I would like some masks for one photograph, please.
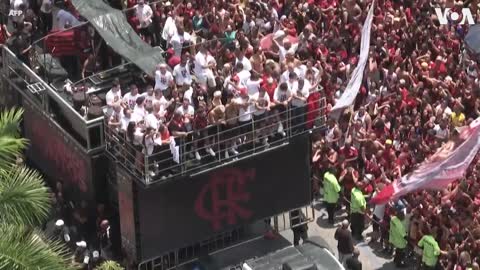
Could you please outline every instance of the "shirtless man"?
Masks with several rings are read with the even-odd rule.
[[[345,0],[342,4],[342,8],[344,9],[343,14],[343,22],[345,25],[347,24],[360,22],[361,17],[362,13],[362,9],[360,7],[356,2],[356,0]]]
[[[225,154],[225,158],[229,158],[230,156],[229,154],[237,155],[239,153],[235,150],[236,144],[235,146],[236,137],[239,133],[238,122],[239,109],[237,105],[233,101],[233,96],[230,92],[227,102],[225,106],[225,129],[223,133],[224,137],[223,139],[224,143]]]
[[[250,57],[249,61],[250,60],[252,67],[252,71],[256,72],[259,74],[263,74],[264,68],[263,64],[266,62],[266,58],[263,52],[259,46],[257,45],[259,44],[254,44],[253,49],[253,55]]]

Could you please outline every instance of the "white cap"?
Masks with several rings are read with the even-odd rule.
[[[222,96],[222,95],[221,91],[215,91],[213,95],[214,95],[214,97],[218,98]]]
[[[64,221],[61,219],[60,219],[55,222],[55,226],[59,226],[59,227],[64,225]]]
[[[84,241],[79,241],[81,242],[76,242],[76,245],[79,247],[83,247],[84,249],[87,245],[88,244]]]
[[[273,78],[272,77],[268,77],[267,80],[267,81],[269,84],[273,83]]]
[[[163,5],[166,7],[171,6],[171,2],[169,1],[168,1]]]
[[[99,256],[99,252],[96,250],[92,252],[93,258],[98,258]]]
[[[399,83],[402,85],[406,83],[407,82],[403,79],[400,79]]]

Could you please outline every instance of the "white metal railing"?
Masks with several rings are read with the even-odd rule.
[[[275,112],[260,120],[253,120],[247,124],[238,125],[227,130],[222,125],[210,126],[204,129],[189,132],[187,136],[175,138],[179,159],[175,161],[169,144],[161,147],[151,155],[143,154],[144,145],[136,147],[127,140],[125,132],[119,132],[116,128],[105,127],[106,150],[116,161],[145,185],[168,181],[180,175],[189,175],[212,169],[223,164],[277,147],[289,142],[292,137],[321,128],[326,122],[326,116],[325,111],[326,107],[325,98],[320,98],[318,109],[312,111],[303,110],[298,113],[298,109],[290,106],[282,112]],[[243,150],[237,154],[233,153],[225,157],[225,152],[233,152],[230,147],[239,141]],[[271,137],[277,138],[264,145],[264,139]],[[203,153],[200,161],[195,158],[196,153]],[[307,114],[315,115],[314,119],[307,121]],[[216,156],[211,156],[208,151],[210,147],[214,152]],[[281,122],[284,131],[277,132]],[[308,130],[307,125],[314,126]]]
[[[100,136],[103,136],[103,116],[95,119],[86,120],[80,113],[75,110],[71,104],[56,91],[28,66],[24,63],[6,46],[0,45],[2,56],[3,69],[2,76],[9,84],[12,87],[24,97],[28,98],[29,102],[33,102],[37,105],[36,107],[42,109],[48,116],[52,113],[49,100],[53,100],[58,105],[63,117],[67,119],[76,133],[86,141],[86,146],[81,147],[87,152],[103,148],[103,139],[101,139],[100,145],[95,146],[91,145],[90,136],[90,129],[95,128],[101,128]],[[53,122],[54,120],[50,117]]]

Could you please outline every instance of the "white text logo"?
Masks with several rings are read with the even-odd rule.
[[[454,11],[451,11],[451,8],[446,8],[442,10],[441,8],[435,8],[435,11],[438,19],[441,25],[446,25],[450,22],[455,23],[460,19],[460,15],[462,16],[461,21],[457,23],[459,24],[463,24],[467,23],[471,25],[475,24],[473,17],[469,8],[462,8],[461,13]]]

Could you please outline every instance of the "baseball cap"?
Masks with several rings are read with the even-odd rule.
[[[392,140],[388,139],[384,142],[386,143],[384,144],[391,145],[393,144]]]

